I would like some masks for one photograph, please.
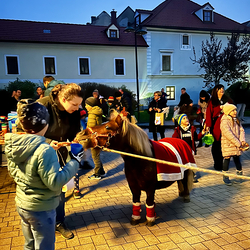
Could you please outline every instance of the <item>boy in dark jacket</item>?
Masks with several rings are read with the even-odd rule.
[[[27,100],[20,100],[17,111],[19,123],[26,134],[19,134],[7,133],[5,136],[5,153],[7,158],[9,174],[10,173],[17,185],[15,202],[16,200],[17,211],[21,217],[22,229],[25,240],[24,249],[39,249],[54,250],[56,219],[56,209],[58,205],[62,187],[76,174],[83,153],[83,149],[78,155],[71,154],[71,160],[61,169],[58,160],[56,152],[50,145],[46,143],[44,135],[48,129],[49,117],[49,113],[45,106],[38,103],[31,103]]]
[[[188,118],[186,114],[181,114],[178,119],[178,125],[175,129],[174,133],[172,136],[172,138],[178,138],[183,140],[187,142],[187,143],[192,149],[195,155],[197,151],[196,148],[196,144],[195,142],[200,140],[203,136],[205,134],[205,130],[204,129],[197,135],[196,129],[195,126],[190,125],[189,119]],[[197,182],[197,177],[198,179],[197,172],[196,173],[194,176],[194,182]]]
[[[195,155],[197,151],[196,149],[196,145],[195,142],[200,140],[203,136],[205,134],[205,130],[204,129],[197,135],[196,129],[195,126],[191,126],[189,122],[189,120],[186,114],[181,114],[178,119],[178,125],[175,129],[174,133],[172,136],[172,138],[177,138],[182,139],[187,142],[194,152]]]

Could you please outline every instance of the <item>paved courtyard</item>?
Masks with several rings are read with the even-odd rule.
[[[75,200],[70,192],[67,193],[66,214],[66,223],[76,236],[71,240],[66,240],[56,233],[56,249],[85,250],[104,250],[108,249],[119,250],[147,249],[151,250],[160,249],[222,249],[227,250],[250,249],[250,181],[245,181],[241,184],[230,186],[223,185],[222,176],[202,173],[198,183],[194,183],[194,188],[191,194],[191,203],[183,203],[178,196],[176,183],[167,189],[157,190],[155,197],[157,218],[156,225],[147,228],[145,217],[145,193],[141,196],[142,206],[142,222],[136,226],[131,226],[129,222],[132,212],[132,197],[123,170],[123,160],[118,154],[102,152],[101,156],[104,167],[108,176],[100,181],[87,180],[87,176],[93,171],[80,170],[80,187],[82,195],[81,199]],[[15,184],[8,174],[5,163],[0,169],[0,249],[7,250],[19,250],[23,249],[24,238],[21,229],[20,220],[15,208]],[[198,148],[196,159],[198,167],[212,170],[211,147]],[[250,176],[250,151],[246,151],[241,157],[244,175]],[[246,141],[250,144],[250,128],[246,128]],[[168,138],[172,135],[173,130],[169,129],[165,131]],[[235,173],[234,163],[230,163],[230,172]],[[152,134],[148,134],[151,139]]]

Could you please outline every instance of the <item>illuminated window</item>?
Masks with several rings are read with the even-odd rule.
[[[175,100],[175,86],[166,86],[166,92],[168,101],[169,100]]]

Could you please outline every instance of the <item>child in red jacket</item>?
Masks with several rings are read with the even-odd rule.
[[[178,138],[183,140],[187,142],[192,149],[195,155],[196,153],[196,144],[195,142],[200,140],[203,136],[205,134],[205,130],[204,129],[198,134],[197,134],[195,126],[192,126],[190,123],[188,118],[186,114],[181,114],[178,119],[178,125],[175,129],[174,133],[172,136],[172,138]],[[195,175],[194,173],[194,182],[197,182],[198,174],[197,175],[198,172],[197,171]]]
[[[178,125],[175,129],[174,133],[172,136],[172,138],[177,138],[182,139],[188,143],[194,152],[195,155],[196,153],[196,146],[195,142],[200,140],[203,136],[205,134],[205,130],[203,129],[197,136],[196,128],[190,124],[189,120],[186,114],[181,114],[178,119]]]

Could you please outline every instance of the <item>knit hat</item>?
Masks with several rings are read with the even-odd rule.
[[[122,95],[122,93],[118,91],[115,92],[115,97],[121,97]]]
[[[92,107],[97,106],[98,106],[98,102],[96,98],[94,97],[90,97],[85,100],[85,104],[87,104]]]
[[[227,103],[222,106],[222,107],[224,114],[229,115],[232,110],[233,112],[233,110],[238,108],[236,106],[232,104]]]
[[[86,111],[82,109],[81,111],[80,109],[80,115],[81,117],[86,115]]]
[[[33,100],[29,99],[23,99],[18,102],[17,109],[18,119],[24,131],[28,133],[36,133],[42,130],[49,122],[49,114],[47,108],[41,104],[37,102],[33,102]]]
[[[109,102],[113,102],[114,101],[114,97],[113,96],[109,96],[108,101]]]
[[[181,122],[184,117],[188,115],[184,114],[181,114],[180,116],[179,114],[178,123],[180,126],[181,124]]]

